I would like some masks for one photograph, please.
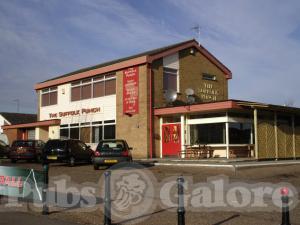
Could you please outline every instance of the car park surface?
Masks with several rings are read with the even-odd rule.
[[[176,177],[182,175],[192,177],[194,182],[205,182],[208,177],[223,175],[228,176],[230,182],[246,182],[251,184],[259,182],[269,182],[273,183],[288,182],[294,185],[300,191],[300,166],[296,165],[275,167],[259,168],[244,169],[238,170],[235,174],[232,170],[221,168],[198,168],[192,167],[162,166],[157,166],[145,165],[144,170],[150,171],[155,177],[159,181],[175,176]],[[237,212],[232,211],[226,212],[222,211],[210,212],[198,212],[186,211],[186,225],[252,225],[256,224],[265,225],[269,225],[280,224],[281,220],[281,212],[249,212],[245,211]],[[97,188],[96,195],[100,196],[101,187],[98,182],[105,170],[99,170],[95,171],[91,165],[79,164],[74,167],[65,167],[65,165],[54,163],[50,165],[50,181],[49,186],[54,187],[57,178],[67,176],[73,187],[77,187],[88,184],[94,184]],[[96,207],[83,211],[75,207],[68,209],[61,207],[54,207],[50,208],[50,213],[49,218],[63,220],[80,224],[103,224],[103,216],[102,209],[104,202],[100,200]],[[177,224],[177,217],[176,208],[172,211],[162,207],[158,206],[151,215],[141,215],[141,218],[137,218],[127,221],[114,221],[118,224],[129,224],[150,225],[154,224],[171,225]],[[12,164],[7,160],[2,160],[1,165],[27,167],[37,169],[41,169],[41,165],[34,163],[21,162],[17,164]],[[300,224],[300,209],[299,205],[291,212],[291,221],[293,225]],[[143,221],[138,222],[137,220],[147,216],[147,218]],[[37,212],[26,212],[35,215]]]

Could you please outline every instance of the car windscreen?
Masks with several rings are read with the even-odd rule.
[[[14,143],[13,141],[12,147],[34,147],[34,141],[15,141]]]
[[[100,142],[97,147],[97,151],[121,151],[126,149],[125,146],[124,142],[122,141],[102,141],[104,142]]]
[[[55,140],[50,140],[52,141],[48,141],[45,146],[44,149],[48,150],[53,149],[64,149],[66,144],[66,142],[65,141]]]

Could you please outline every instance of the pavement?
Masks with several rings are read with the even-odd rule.
[[[144,164],[151,164],[155,166],[177,166],[201,167],[224,168],[228,168],[234,170],[242,168],[249,168],[270,167],[283,166],[296,165],[300,165],[300,160],[278,160],[262,161],[258,161],[254,159],[244,158],[246,159],[201,159],[197,160],[187,159],[160,159],[146,159],[136,160],[136,162]]]
[[[3,225],[15,225],[19,224],[26,225],[73,225],[79,225],[76,223],[50,218],[48,216],[44,216],[40,215],[27,213],[23,212],[1,212],[0,215],[1,221],[0,219],[0,224]]]

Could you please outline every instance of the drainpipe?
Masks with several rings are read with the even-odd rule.
[[[149,139],[150,139],[149,146],[149,156],[152,160],[153,156],[153,120],[152,122],[153,116],[152,98],[152,73],[153,75],[151,68],[151,64],[147,64],[148,76],[150,81],[149,82],[149,87],[150,91],[149,96],[149,112],[150,116],[149,121],[150,132]]]

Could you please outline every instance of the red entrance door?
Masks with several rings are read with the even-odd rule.
[[[162,127],[162,152],[163,156],[178,156],[178,154],[181,149],[181,127],[180,123],[178,124],[163,124]]]

